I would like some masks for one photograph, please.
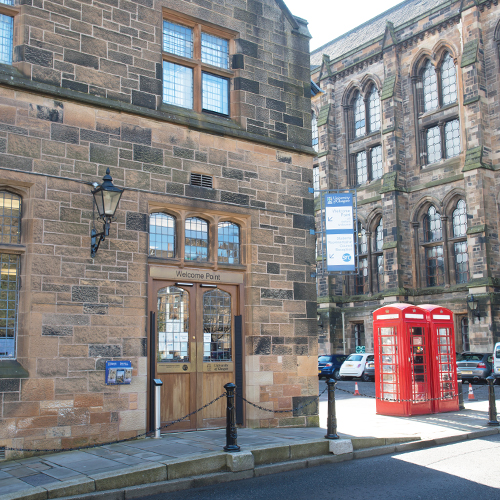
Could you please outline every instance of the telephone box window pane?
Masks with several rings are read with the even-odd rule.
[[[229,99],[228,94],[229,85],[227,79],[203,72],[202,77],[202,104],[203,110],[225,115],[229,115]]]
[[[175,218],[169,215],[161,213],[155,213],[150,215],[149,235],[149,255],[151,256],[163,258],[171,258],[175,257]]]
[[[8,358],[12,359],[16,357],[17,308],[18,298],[19,256],[11,254],[0,254],[0,353],[0,359],[4,358]]]
[[[13,35],[13,18],[2,14],[0,14],[0,63],[5,64],[12,64],[12,57]],[[12,3],[6,2],[1,2],[9,5],[13,5]]]
[[[232,357],[231,312],[231,297],[229,293],[217,289],[205,292],[203,295],[203,320],[204,346],[203,361],[207,362],[220,361],[231,361]]]
[[[190,261],[208,261],[208,223],[202,219],[196,218],[187,218],[185,224],[185,260]]]
[[[229,59],[228,40],[223,39],[206,33],[202,33],[201,42],[201,52],[202,62],[214,66],[225,69],[228,69],[229,65]]]
[[[157,306],[158,321],[157,319],[158,338],[157,360],[161,362],[189,362],[189,296],[187,291],[174,286],[161,289],[158,293]]]
[[[163,62],[163,103],[170,104],[191,109],[193,106],[193,69],[165,61]]]
[[[222,222],[218,224],[218,263],[239,264],[240,261],[239,256],[240,239],[239,234],[239,226],[229,222]]]

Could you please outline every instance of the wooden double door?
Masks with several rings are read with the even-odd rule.
[[[150,338],[155,340],[155,359],[150,359],[150,376],[162,380],[161,397],[161,417],[162,425],[175,421],[195,411],[225,392],[224,385],[235,380],[235,317],[240,317],[240,285],[201,283],[182,283],[171,281],[153,280],[150,290],[151,295],[150,318]],[[183,420],[168,427],[167,431],[189,430],[225,426],[226,398],[223,397],[211,405]]]

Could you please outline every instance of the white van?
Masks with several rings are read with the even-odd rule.
[[[494,379],[499,379],[500,377],[500,342],[495,344],[493,354],[493,368],[492,375],[496,378]]]

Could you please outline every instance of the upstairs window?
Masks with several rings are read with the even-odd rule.
[[[370,92],[368,100],[369,127],[369,132],[380,130],[381,126],[381,122],[380,99],[377,89],[374,85]]]
[[[218,263],[236,264],[240,263],[239,249],[240,247],[240,235],[239,226],[233,223],[224,221],[218,224]]]
[[[185,226],[185,260],[190,261],[204,262],[208,261],[208,224],[205,220],[194,217],[186,219]]]
[[[355,137],[357,138],[365,135],[366,131],[365,122],[366,124],[365,115],[365,108],[364,101],[362,95],[358,92],[357,96],[354,101],[354,121]]]
[[[154,213],[150,215],[149,234],[149,255],[153,257],[166,258],[175,258],[175,234],[176,222],[174,217],[163,213]]]
[[[229,39],[219,36],[219,33],[211,33],[212,29],[195,22],[187,20],[176,22],[176,20],[163,20],[163,102],[169,104],[200,111],[229,116],[229,81],[232,76],[229,66]]]
[[[457,101],[457,94],[456,71],[454,63],[451,56],[448,52],[443,59],[443,62],[441,66],[441,86],[442,102],[443,106],[453,103]]]
[[[438,108],[438,95],[437,78],[436,74],[435,69],[430,60],[428,60],[425,66],[422,77],[423,84],[424,104],[424,111],[429,111]]]

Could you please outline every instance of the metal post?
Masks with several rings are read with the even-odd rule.
[[[495,398],[494,383],[495,378],[491,375],[486,379],[489,386],[489,418],[488,425],[495,426],[500,425],[497,419],[497,414]]]
[[[241,450],[237,443],[236,408],[235,403],[235,393],[236,385],[232,383],[227,383],[224,387],[226,391],[227,408],[226,413],[226,445],[223,449],[227,452],[237,452]]]
[[[328,392],[328,412],[327,433],[325,436],[326,439],[339,439],[337,432],[337,424],[335,402],[335,391],[336,381],[331,378],[327,380]]]
[[[459,406],[459,410],[461,410],[465,409],[464,403],[463,392],[463,388],[462,375],[458,371],[457,376],[457,386]]]
[[[161,399],[161,388],[163,384],[162,380],[158,379],[154,379],[153,382],[155,389],[155,401],[154,416],[155,414],[154,423],[154,429],[155,431],[154,438],[157,439],[161,437],[160,429],[161,425],[160,405]]]

